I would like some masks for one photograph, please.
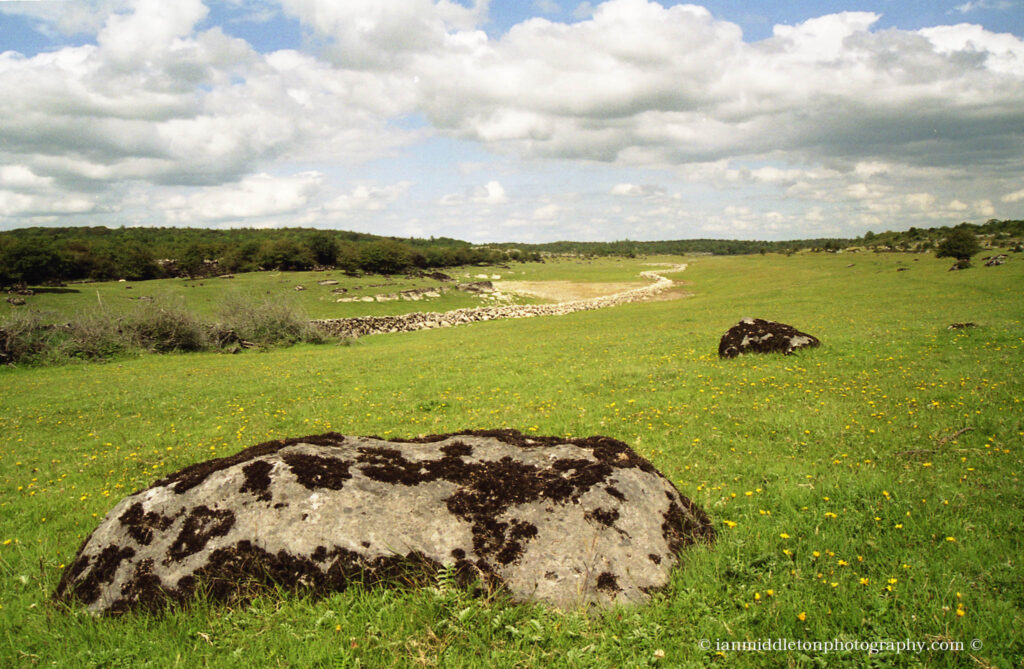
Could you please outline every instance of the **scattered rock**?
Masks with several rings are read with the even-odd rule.
[[[13,296],[5,299],[10,305],[15,306],[22,306],[26,304],[25,299],[20,297]]]
[[[317,283],[322,286],[331,286],[338,285],[339,282],[337,280],[329,279],[325,279],[323,280],[319,280]]]
[[[947,328],[949,330],[955,330],[971,328],[977,327],[976,323],[970,322],[958,322],[950,324]]]
[[[232,274],[222,274],[224,275],[219,275],[218,279],[219,278],[224,279],[233,279],[236,277]]]
[[[895,271],[900,272],[908,271],[909,268],[901,267],[900,267]]]
[[[952,271],[963,270],[970,268],[970,260],[959,260],[953,264],[948,271]]]
[[[262,587],[275,585],[315,593],[339,591],[354,583],[430,581],[441,567],[450,567],[463,585],[478,579],[489,587],[505,588],[516,600],[535,600],[566,608],[587,603],[606,605],[645,601],[652,591],[665,586],[685,547],[698,542],[712,542],[716,534],[705,512],[679,493],[669,480],[622,442],[600,436],[578,439],[528,437],[511,430],[465,432],[400,441],[329,434],[263,443],[229,457],[193,464],[122,500],[111,510],[65,569],[54,596],[62,602],[79,601],[94,613],[115,613],[185,602],[201,593],[215,600],[242,598]]]
[[[987,259],[987,261],[983,264],[988,267],[994,266],[998,266],[1004,264],[1008,256],[1004,254],[1000,254]]]
[[[295,291],[304,291],[305,289],[306,288],[302,285],[296,285],[294,288]]]
[[[449,282],[454,280],[451,276],[439,271],[432,272],[420,272],[419,275],[420,277],[433,279],[438,281]]]
[[[522,318],[560,315],[615,306],[654,298],[675,285],[673,281],[651,271],[644,271],[640,275],[651,280],[655,283],[614,294],[553,304],[508,305],[492,305],[460,309],[444,312],[418,312],[393,316],[365,316],[345,318],[313,320],[313,324],[329,335],[347,338],[356,338],[369,335],[413,331],[456,326],[461,324],[507,318]],[[338,303],[356,300],[375,301],[372,297],[358,298],[338,298]],[[440,292],[423,292],[423,297],[440,297]],[[681,271],[686,265],[673,266],[670,271]]]
[[[820,346],[820,341],[814,336],[801,332],[789,325],[755,318],[745,318],[728,330],[721,338],[718,351],[721,358],[732,358],[745,353],[765,353],[780,352],[787,355],[800,348]]]
[[[490,292],[494,290],[493,283],[489,280],[478,281],[465,283],[461,283],[456,286],[458,290],[477,293]],[[478,275],[482,277],[487,275]]]

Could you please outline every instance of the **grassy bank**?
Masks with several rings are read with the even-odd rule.
[[[451,329],[369,337],[347,347],[305,345],[253,355],[177,354],[71,367],[0,370],[0,604],[0,655],[14,665],[232,666],[242,664],[368,666],[702,666],[715,662],[717,640],[980,641],[979,650],[913,653],[725,652],[723,666],[971,666],[1016,667],[1024,648],[1015,630],[1024,624],[1021,556],[1024,306],[1019,298],[1024,262],[946,273],[949,262],[898,254],[698,257],[682,275],[691,297],[558,317],[488,322]],[[608,434],[636,447],[711,515],[720,534],[716,545],[687,553],[670,586],[649,605],[604,612],[559,612],[492,599],[473,599],[443,583],[423,591],[352,590],[316,602],[296,596],[263,597],[248,607],[197,606],[159,616],[99,620],[53,607],[46,601],[82,539],[121,496],[189,463],[231,453],[265,439],[323,432],[400,436],[494,427],[557,435]],[[750,357],[720,362],[715,353],[720,334],[745,315],[781,320],[822,338],[823,347],[791,357]],[[624,281],[625,271],[564,264],[548,279]],[[974,321],[976,329],[947,330],[956,321]]]

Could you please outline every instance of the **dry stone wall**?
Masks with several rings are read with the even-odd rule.
[[[312,323],[331,335],[354,338],[368,335],[421,330],[455,326],[460,324],[508,318],[523,318],[539,316],[562,315],[581,311],[598,309],[647,300],[664,292],[673,286],[675,282],[653,271],[644,271],[639,275],[654,283],[612,295],[553,304],[489,306],[459,309],[447,312],[421,312],[392,316],[371,316],[316,320]],[[662,271],[678,271],[685,269],[686,265],[678,265]]]

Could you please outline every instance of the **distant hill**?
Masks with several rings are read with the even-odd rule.
[[[474,264],[540,260],[544,255],[561,254],[600,256],[673,255],[701,254],[732,255],[775,252],[788,253],[804,250],[835,252],[847,249],[922,252],[933,249],[953,229],[947,226],[903,231],[869,232],[859,238],[826,238],[780,241],[696,239],[692,240],[588,242],[561,241],[542,244],[504,243],[477,245],[451,238],[396,238],[349,231],[296,228],[218,230],[201,228],[145,227],[32,227],[0,232],[0,286],[80,280],[144,279],[181,276],[191,277],[259,270],[305,270],[331,266],[349,272],[393,273]],[[1024,236],[1024,221],[992,219],[983,224],[962,223],[954,227],[975,233],[984,246],[1017,245]]]
[[[568,254],[601,256],[610,255],[627,256],[660,254],[679,255],[695,254],[734,255],[774,252],[783,253],[807,250],[832,252],[854,248],[869,250],[921,252],[933,249],[954,228],[965,228],[979,236],[983,244],[996,245],[1002,242],[1016,242],[1024,238],[1024,221],[992,219],[983,224],[962,223],[953,228],[946,226],[922,229],[913,227],[906,231],[867,232],[862,238],[822,238],[779,241],[701,239],[662,241],[645,241],[585,242],[560,241],[542,244],[505,243],[487,245],[492,248],[552,254]]]

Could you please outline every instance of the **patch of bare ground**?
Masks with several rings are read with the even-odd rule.
[[[576,282],[561,280],[551,281],[503,281],[494,283],[495,289],[504,293],[514,293],[556,302],[561,302],[599,297],[608,296],[645,286],[648,282],[622,282],[618,283]]]
[[[643,282],[626,282],[612,283],[590,282],[576,282],[560,280],[552,281],[503,281],[494,283],[495,289],[506,294],[511,293],[533,297],[557,303],[560,302],[609,296],[645,286],[650,284]],[[675,281],[675,286],[664,292],[651,296],[647,301],[663,301],[679,299],[691,295],[684,287],[687,282]]]
[[[671,301],[690,297],[694,294],[687,289],[691,282],[674,281],[674,286],[663,292],[651,296],[647,301],[653,302],[662,301]]]

